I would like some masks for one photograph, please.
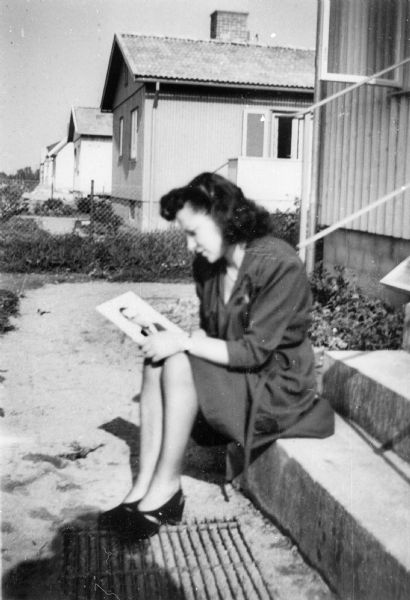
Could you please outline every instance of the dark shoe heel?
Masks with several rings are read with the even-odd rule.
[[[141,511],[141,514],[151,516],[157,521],[159,525],[167,523],[171,524],[175,524],[181,521],[185,504],[185,500],[181,489],[176,492],[176,493],[169,501],[157,509],[149,511]]]
[[[123,503],[114,508],[102,513],[98,518],[98,527],[101,529],[117,529],[127,527],[127,523],[130,519],[132,514],[138,511],[139,500],[131,503]]]
[[[181,521],[185,503],[184,497],[181,488],[167,502],[157,509],[149,511],[142,511],[138,508],[139,502],[129,503],[124,503],[100,515],[98,522],[100,529],[106,529],[113,530],[123,539],[130,542],[145,539],[151,537],[157,533],[161,525],[166,524],[176,524]]]

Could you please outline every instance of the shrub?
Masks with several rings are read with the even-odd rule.
[[[183,234],[175,229],[145,233],[122,229],[117,233],[82,237],[75,234],[54,236],[38,227],[32,220],[15,218],[2,225],[2,233],[0,241],[0,268],[5,271],[26,272],[66,271],[88,273],[98,277],[106,277],[117,280],[153,281],[158,280],[187,280],[191,273],[191,259],[188,255]]]
[[[16,316],[18,313],[18,307],[19,303],[18,296],[14,293],[8,290],[0,289],[0,333],[4,333],[14,328],[14,326],[10,324],[10,316]]]
[[[75,234],[55,236],[39,228],[35,222],[30,219],[15,218],[2,225],[2,234],[0,240],[0,267],[3,271],[26,272],[42,272],[64,270],[82,272],[86,272],[92,261],[92,247],[89,240],[81,238]]]
[[[297,205],[295,211],[284,211],[282,212],[278,210],[271,216],[273,227],[273,234],[277,237],[286,241],[293,247],[295,248],[299,240],[299,228],[300,210]]]
[[[24,181],[23,183],[15,181],[10,181],[8,182],[4,182],[0,184],[0,219],[5,220],[17,215],[27,212],[28,208],[28,202],[22,197],[25,190]]]
[[[38,215],[47,216],[71,216],[77,212],[74,208],[66,204],[60,199],[54,198],[56,199],[51,199],[51,198],[41,203],[37,202],[34,208],[34,214]]]
[[[332,350],[343,349],[356,350],[399,349],[402,344],[404,313],[402,309],[395,309],[379,299],[369,297],[361,292],[357,286],[346,278],[344,267],[336,267],[334,275],[330,274],[319,264],[311,280],[314,302],[312,314],[312,322],[309,333],[314,346],[324,347]]]
[[[89,196],[85,197],[81,197],[76,200],[76,203],[78,211],[82,213],[86,213],[86,214],[90,213],[91,205],[91,200]]]
[[[146,281],[167,280],[184,280],[189,279],[191,272],[191,259],[186,248],[185,240],[182,232],[174,229],[163,231],[156,231],[150,232],[122,231],[117,235],[108,236],[96,243],[94,258],[95,273],[109,275],[112,280],[142,280]]]

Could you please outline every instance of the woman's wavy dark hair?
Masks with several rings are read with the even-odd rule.
[[[222,176],[212,173],[205,172],[197,176],[186,186],[172,190],[161,198],[160,205],[160,213],[162,217],[169,221],[175,220],[177,212],[187,203],[196,211],[209,214],[221,228],[223,239],[229,244],[244,242],[260,237],[272,231],[273,227],[269,213],[262,207],[258,206],[252,201],[246,198],[240,188]]]

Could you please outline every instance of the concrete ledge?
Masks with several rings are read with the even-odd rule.
[[[291,535],[305,556],[321,573],[343,600],[407,600],[410,587],[410,466],[392,453],[396,464],[394,469],[354,430],[337,416],[335,435],[324,440],[304,439],[281,440],[271,446],[252,463],[246,481],[242,483],[244,490],[263,511]]]
[[[354,421],[383,444],[381,450],[392,449],[402,458],[410,462],[410,353],[398,350],[394,351],[384,350],[368,352],[341,351],[325,353],[324,359],[322,383],[322,394],[329,399],[336,411]]]

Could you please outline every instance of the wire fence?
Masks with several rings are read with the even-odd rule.
[[[107,196],[102,197],[94,195],[92,187],[90,195],[75,194],[71,193],[58,195],[54,193],[46,186],[39,186],[39,180],[23,180],[12,178],[0,179],[0,223],[3,225],[13,219],[17,227],[21,229],[21,224],[15,219],[17,217],[32,221],[50,233],[58,235],[73,233],[82,236],[88,235],[92,237],[116,233],[125,224],[123,219],[115,213],[111,200]],[[38,186],[40,191],[35,191]]]
[[[88,196],[69,194],[65,198],[50,194],[50,190],[34,181],[6,179],[0,182],[0,270],[6,271],[25,272],[65,271],[91,274],[98,277],[152,281],[169,279],[182,280],[191,277],[191,262],[182,232],[173,226],[160,230],[142,232],[138,219],[127,220],[128,211],[124,210],[119,215],[118,206],[110,197],[94,195],[92,189]],[[298,238],[298,212],[273,214],[274,233],[295,246]]]
[[[188,254],[182,232],[172,226],[167,229],[147,232],[141,231],[136,218],[132,224],[117,213],[115,206],[110,197],[91,194],[85,196],[69,194],[66,198],[49,196],[49,189],[35,182],[8,180],[0,181],[0,270],[20,272],[43,272],[58,271],[84,273],[97,277],[150,281],[163,280],[185,280],[191,276],[191,259]]]

